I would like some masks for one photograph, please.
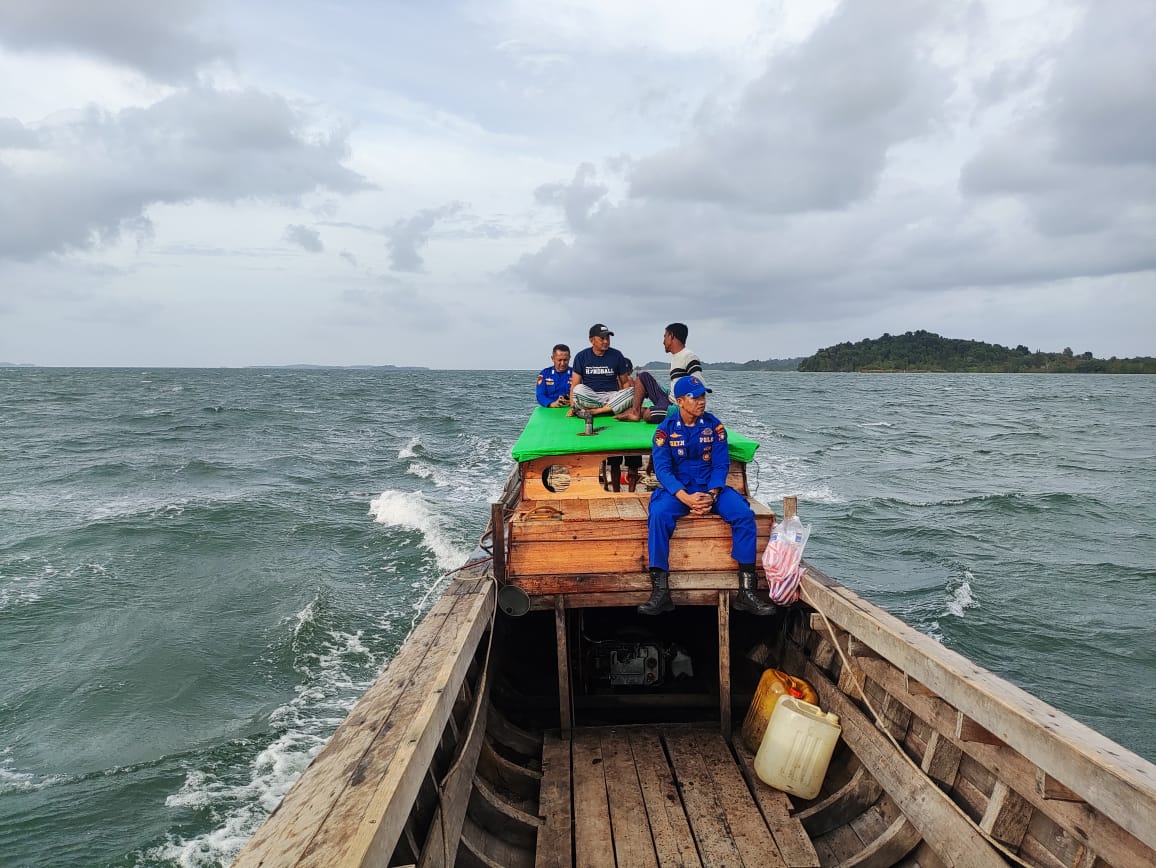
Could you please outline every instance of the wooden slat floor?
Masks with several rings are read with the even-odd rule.
[[[749,755],[737,759],[717,728],[682,726],[635,726],[576,729],[569,743],[555,735],[545,738],[542,799],[539,811],[545,822],[538,835],[536,865],[602,868],[609,866],[726,866],[732,868],[763,866],[818,866],[818,858],[802,826],[788,816],[789,802],[785,795],[757,783],[753,792],[743,771],[750,775]]]

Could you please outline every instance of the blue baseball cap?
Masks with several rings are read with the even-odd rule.
[[[697,376],[685,376],[676,381],[673,387],[673,394],[676,399],[686,396],[694,397],[698,397],[712,392]]]

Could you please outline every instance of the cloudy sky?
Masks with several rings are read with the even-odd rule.
[[[0,361],[61,365],[403,364],[486,368],[540,368],[556,340],[584,347],[589,324],[602,320],[635,360],[662,358],[662,326],[674,319],[691,324],[691,347],[709,361],[806,355],[827,344],[925,328],[948,336],[1103,356],[1156,355],[1156,6],[1151,0],[937,0],[703,0],[393,0],[249,0],[0,0]]]

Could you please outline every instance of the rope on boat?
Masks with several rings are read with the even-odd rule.
[[[845,671],[849,673],[861,698],[872,716],[877,729],[891,741],[900,756],[932,786],[938,789],[938,785],[910,756],[885,725],[883,716],[876,710],[869,698],[860,674],[852,664],[837,640],[835,629],[826,614],[807,592],[805,588],[800,587],[800,597],[819,614],[829,634],[831,642],[840,657]],[[950,796],[947,801],[957,813],[981,835],[992,846],[1013,862],[1025,868],[1033,868],[1033,866],[983,829]]]

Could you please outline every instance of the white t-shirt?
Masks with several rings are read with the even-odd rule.
[[[702,376],[702,365],[697,355],[690,350],[684,347],[684,349],[673,355],[671,361],[670,375],[671,387],[679,379],[685,376],[694,375],[705,381]]]

